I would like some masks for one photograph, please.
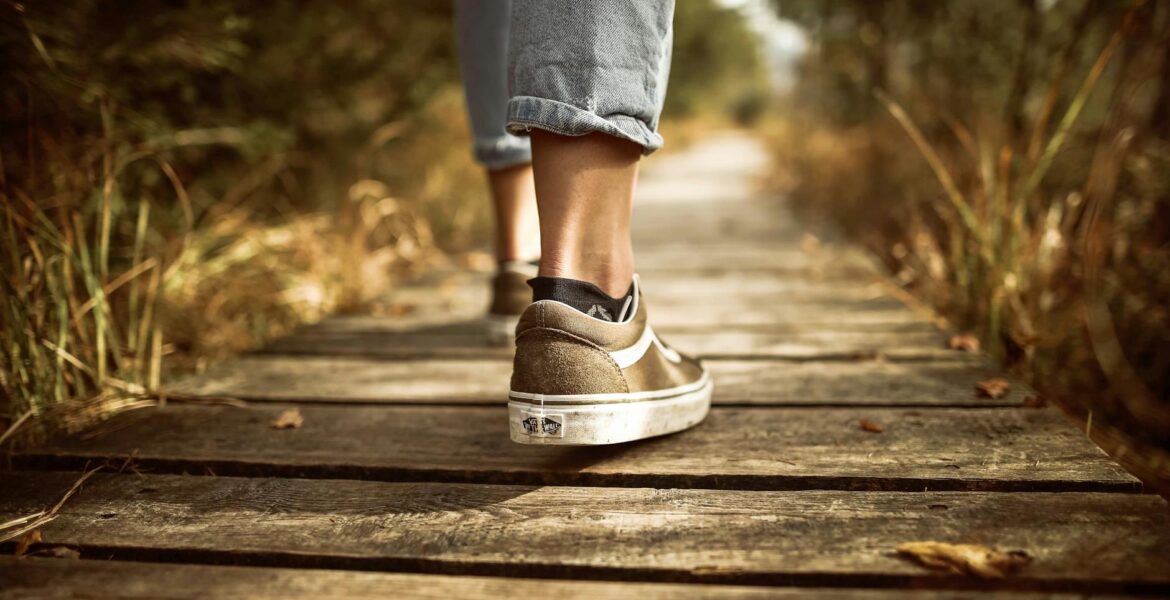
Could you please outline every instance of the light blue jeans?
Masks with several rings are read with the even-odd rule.
[[[664,141],[657,131],[670,65],[674,0],[456,0],[456,28],[466,97],[474,138],[475,159],[492,171],[531,161],[531,150],[525,134],[535,128],[571,137],[600,132],[640,144],[646,155],[661,147]]]

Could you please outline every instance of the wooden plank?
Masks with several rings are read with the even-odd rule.
[[[757,268],[764,267],[807,268],[816,272],[828,273],[838,269],[874,271],[874,262],[862,252],[846,247],[828,247],[824,251],[814,254],[801,250],[796,242],[787,240],[770,245],[756,241],[741,242],[730,241],[715,243],[703,243],[699,252],[694,244],[689,242],[661,243],[643,246],[635,239],[635,260],[638,268],[668,268],[683,262],[693,267],[718,267],[722,265]]]
[[[452,335],[475,335],[482,326],[484,307],[480,303],[451,309],[430,310],[422,306],[403,316],[350,315],[329,317],[319,322],[299,327],[296,335],[323,334],[384,334],[391,333],[445,336]],[[795,318],[776,323],[740,325],[720,324],[704,318],[671,324],[654,323],[655,330],[664,334],[729,332],[782,334],[791,336],[856,334],[893,336],[899,334],[938,335],[940,330],[926,322],[919,320],[884,322],[877,320],[856,323],[834,322],[812,324]],[[793,312],[800,316],[799,307],[792,307]],[[810,318],[814,315],[802,315]]]
[[[891,298],[855,299],[828,298],[806,301],[745,303],[725,302],[712,298],[696,303],[653,301],[650,309],[651,321],[656,329],[666,332],[676,328],[689,330],[758,329],[776,331],[839,331],[919,329],[930,327],[922,317]],[[403,330],[412,328],[439,327],[461,322],[482,319],[487,306],[486,297],[477,293],[443,296],[432,290],[418,296],[401,292],[391,295],[384,304],[391,311],[404,311],[402,316],[360,316],[329,320],[335,323],[345,323],[352,328],[370,329],[375,328]]]
[[[688,328],[663,328],[661,335],[676,347],[703,358],[768,358],[792,360],[851,360],[880,356],[892,361],[965,360],[979,362],[983,358],[950,350],[944,346],[948,335],[928,328],[897,328],[890,330],[861,331],[824,329],[780,333],[709,328],[705,331]],[[328,326],[311,327],[273,341],[260,353],[275,354],[417,358],[484,358],[511,359],[513,347],[489,346],[482,320],[472,320],[402,331],[382,329],[332,332]]]
[[[672,266],[663,265],[651,275],[641,274],[642,285],[655,306],[662,304],[688,304],[716,301],[747,303],[780,302],[801,300],[806,302],[820,298],[841,299],[864,299],[886,295],[886,290],[873,272],[847,279],[821,279],[812,272],[797,273],[778,265],[771,270],[758,270],[750,276],[728,264],[727,269]],[[447,271],[390,290],[391,297],[428,299],[455,297],[486,301],[490,287],[491,272]]]
[[[512,576],[799,585],[951,587],[989,586],[1087,592],[1117,591],[1170,592],[1170,516],[1162,499],[1152,496],[1082,493],[1037,494],[947,493],[762,492],[391,483],[347,480],[261,479],[126,474],[95,476],[42,530],[47,543],[77,547],[83,556],[134,560],[148,555],[156,560]],[[1036,560],[1011,580],[989,583],[939,575],[895,556],[897,544],[916,540],[978,543],[1028,551]],[[4,519],[52,504],[76,477],[76,473],[12,473],[0,495]]]
[[[1141,489],[1138,483],[1054,411],[1013,409],[715,409],[701,426],[675,435],[632,444],[590,448],[524,446],[509,441],[504,407],[444,407],[300,406],[305,425],[295,430],[274,430],[268,424],[287,406],[261,405],[238,407],[179,404],[122,415],[95,437],[62,439],[13,457],[18,465],[81,468],[87,463],[132,456],[138,468],[154,472],[297,476],[529,484],[722,488],[728,489],[953,490],[1068,490],[1129,492]],[[858,424],[864,418],[885,428],[880,434],[863,431]]]
[[[255,600],[319,600],[325,598],[344,598],[356,600],[415,599],[450,599],[483,600],[510,597],[558,598],[564,600],[664,600],[698,598],[737,600],[776,598],[806,598],[888,600],[941,597],[938,590],[886,590],[811,588],[791,588],[723,585],[533,579],[529,578],[454,576],[445,575],[188,564],[163,564],[142,562],[99,560],[20,559],[0,556],[0,600],[103,598],[114,600],[142,599],[203,600],[210,598],[247,598]],[[1017,600],[1033,600],[1080,597],[1037,593],[1008,593],[1002,597]]]
[[[507,353],[492,359],[434,359],[390,360],[362,357],[294,356],[259,355],[242,357],[219,365],[204,374],[167,386],[171,394],[230,397],[258,401],[360,402],[367,403],[502,403],[507,397],[512,365]],[[974,384],[997,374],[995,370],[975,361],[908,363],[868,360],[840,362],[797,362],[770,360],[707,360],[715,382],[714,403],[721,404],[843,406],[1019,406],[1030,392],[1019,384],[998,400],[976,397]]]

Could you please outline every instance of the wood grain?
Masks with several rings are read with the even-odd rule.
[[[537,484],[752,489],[937,490],[1074,490],[1135,491],[1139,484],[1053,411],[1012,409],[716,409],[700,427],[673,436],[608,447],[532,447],[510,442],[503,407],[408,407],[300,406],[305,425],[293,430],[273,430],[269,424],[283,409],[283,405],[236,407],[177,404],[125,415],[108,426],[110,432],[92,439],[65,439],[14,457],[18,464],[78,468],[88,463],[133,456],[138,468],[159,472]],[[860,429],[862,418],[883,426],[879,435]]]
[[[157,560],[491,575],[801,585],[959,587],[988,585],[927,571],[896,556],[893,548],[904,541],[929,540],[978,543],[1029,552],[1035,562],[1001,586],[1078,591],[1120,591],[1170,592],[1170,513],[1158,497],[1083,493],[1062,494],[777,492],[467,485],[148,475],[96,475],[43,530],[46,543],[77,547],[83,555],[133,560],[148,554]],[[4,518],[53,502],[76,476],[70,473],[12,473],[0,497]]]
[[[773,358],[791,360],[850,360],[860,357],[881,357],[895,361],[965,360],[981,364],[982,358],[944,348],[949,335],[930,329],[905,327],[875,328],[868,331],[849,328],[827,328],[786,331],[724,328],[674,326],[655,330],[676,347],[703,358]],[[260,353],[334,356],[362,356],[396,358],[486,358],[511,359],[513,348],[489,346],[483,320],[474,319],[402,330],[374,327],[366,330],[343,327],[333,330],[324,323],[275,340]]]
[[[174,394],[231,397],[259,401],[305,401],[324,402],[497,404],[506,400],[512,367],[509,356],[492,359],[433,359],[389,360],[381,358],[259,355],[244,357],[220,365],[202,375],[180,381],[168,388]],[[706,362],[715,382],[714,403],[789,406],[1019,406],[1030,393],[1026,387],[1018,384],[1000,399],[978,398],[973,388],[977,382],[1001,374],[983,363],[969,361],[924,363],[865,360],[852,361],[712,360]]]

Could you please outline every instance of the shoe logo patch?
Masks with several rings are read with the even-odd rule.
[[[597,304],[593,304],[587,313],[589,316],[611,322],[614,320],[611,314],[603,307]]]
[[[563,437],[564,419],[564,415],[556,414],[530,415],[521,420],[521,424],[526,434],[533,436],[544,437]]]

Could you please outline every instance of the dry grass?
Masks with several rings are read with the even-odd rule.
[[[328,313],[366,310],[397,278],[443,260],[441,246],[460,248],[483,237],[487,207],[478,177],[465,148],[469,141],[456,89],[441,96],[414,122],[376,130],[357,161],[368,165],[346,188],[337,209],[295,214],[277,219],[262,215],[271,198],[262,191],[266,182],[281,178],[289,161],[275,160],[200,213],[176,172],[157,154],[141,148],[129,156],[110,144],[93,153],[88,164],[61,173],[70,179],[53,198],[10,197],[5,191],[3,262],[5,293],[0,304],[0,380],[11,418],[0,432],[0,443],[34,441],[52,430],[78,431],[121,411],[154,404],[161,385],[171,376],[201,370],[212,362],[254,347]],[[119,167],[133,161],[150,163],[168,180],[186,218],[178,231],[153,219],[166,199],[129,202],[119,194],[133,184]],[[370,177],[376,161],[394,161],[404,180],[391,182]]]
[[[890,118],[869,120],[848,128],[828,126],[811,115],[795,115],[770,127],[778,168],[772,184],[792,195],[796,209],[834,223],[882,257],[905,289],[939,309],[957,328],[976,331],[989,352],[1083,422],[1086,432],[1156,487],[1170,491],[1170,413],[1165,345],[1170,339],[1170,315],[1165,308],[1170,292],[1170,250],[1165,243],[1168,224],[1165,211],[1170,148],[1153,136],[1140,134],[1124,117],[1140,115],[1125,79],[1115,74],[1104,91],[1100,86],[1131,24],[1132,13],[1102,45],[1094,63],[1065,91],[1063,75],[1052,82],[1046,98],[1069,94],[1066,102],[1045,101],[1025,140],[1012,140],[1005,124],[983,115],[970,115],[970,122],[906,108],[879,89],[876,93]],[[1083,117],[1090,100],[1101,95],[1114,101],[1087,123]],[[946,126],[925,133],[918,120]]]

